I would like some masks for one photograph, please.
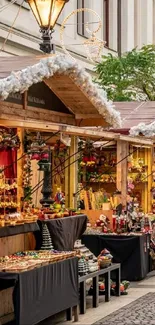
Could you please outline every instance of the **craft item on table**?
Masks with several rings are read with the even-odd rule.
[[[50,234],[50,233],[46,224],[44,223],[43,222],[42,229],[42,243],[41,250],[51,250],[53,249],[52,240]]]
[[[89,273],[97,271],[99,268],[98,262],[96,257],[94,255],[86,246],[81,243],[81,240],[77,240],[75,243],[74,248],[76,252],[78,257],[81,258],[85,258],[85,259],[87,263],[88,270],[86,271]]]
[[[75,252],[73,251],[64,251],[60,252],[56,251],[50,251],[47,250],[43,251],[30,251],[18,252],[12,255],[8,256],[0,257],[0,271],[5,272],[11,272],[15,273],[24,272],[29,270],[32,269],[52,263],[70,258],[76,256]]]
[[[107,249],[104,249],[104,251],[103,249],[98,257],[98,261],[100,268],[104,268],[110,266],[112,262],[112,259],[113,257]]]
[[[109,218],[102,214],[96,222],[95,226],[98,227],[102,227],[102,232],[105,233],[109,232],[110,231],[109,228],[110,223]]]
[[[78,272],[80,276],[86,275],[88,272],[88,263],[84,257],[81,257],[78,262]]]
[[[65,196],[64,192],[61,191],[61,188],[58,188],[54,199],[56,200],[54,201],[58,204],[61,204],[61,206],[65,206]]]
[[[99,270],[99,266],[98,262],[97,262],[93,260],[89,260],[88,263],[88,272],[90,273],[95,272]]]
[[[99,227],[93,228],[92,227],[88,227],[84,233],[84,234],[89,235],[103,234],[102,231],[103,230]]]

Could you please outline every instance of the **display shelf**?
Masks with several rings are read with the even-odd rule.
[[[103,185],[108,184],[116,184],[116,182],[109,182],[95,181],[83,181],[83,183],[89,183],[87,184],[94,183],[92,184],[96,183],[99,184],[97,183],[101,184],[105,184]]]

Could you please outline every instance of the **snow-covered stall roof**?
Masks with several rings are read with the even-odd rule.
[[[98,125],[115,127],[116,128],[121,127],[121,122],[120,113],[115,110],[113,104],[108,101],[106,92],[101,89],[95,84],[92,81],[91,77],[80,65],[64,55],[51,55],[53,56],[23,57],[13,57],[5,58],[3,56],[0,60],[0,94],[1,100],[5,100],[10,95],[18,92],[22,93],[28,90],[32,85],[43,81],[56,95],[75,116],[76,121],[81,121],[79,126],[93,126]]]

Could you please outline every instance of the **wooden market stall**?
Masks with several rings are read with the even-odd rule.
[[[18,211],[20,211],[23,195],[23,181],[22,177],[23,169],[23,161],[21,158],[24,154],[24,141],[25,131],[27,130],[33,133],[39,131],[43,137],[45,132],[47,136],[56,133],[59,139],[68,135],[71,139],[71,144],[69,148],[69,162],[68,167],[65,172],[65,184],[66,202],[67,206],[72,207],[76,204],[72,194],[76,192],[77,182],[77,165],[74,161],[74,154],[77,150],[77,137],[81,134],[86,137],[100,138],[101,134],[86,131],[78,126],[91,126],[100,125],[105,127],[110,126],[119,125],[120,121],[119,115],[107,102],[106,98],[102,98],[96,87],[92,83],[88,74],[82,69],[74,63],[63,56],[54,56],[52,57],[35,57],[31,58],[21,57],[2,58],[0,62],[0,95],[1,99],[0,106],[0,125],[4,130],[13,129],[18,136],[20,141],[20,148],[16,151],[15,164],[17,161],[17,191]],[[35,248],[35,241],[33,232],[37,231],[37,224],[32,231],[29,226],[14,226],[14,231],[10,232],[6,229],[5,236],[1,233],[0,240],[0,257],[6,255]],[[13,310],[12,301],[12,288],[0,291],[0,300],[2,303],[0,306],[0,322],[5,323],[4,315],[7,316],[7,320],[11,319]],[[33,161],[31,166],[33,175],[32,186],[38,181],[36,174],[37,163]],[[54,145],[50,141],[49,146]]]
[[[101,94],[101,93],[91,81],[89,75],[75,63],[65,57],[61,56],[43,57],[20,57],[2,58],[0,61],[0,127],[9,128],[16,130],[21,143],[20,147],[17,151],[17,184],[17,197],[20,211],[22,199],[24,195],[22,175],[23,169],[23,161],[21,157],[24,153],[24,147],[23,142],[26,130],[33,134],[39,131],[43,138],[54,137],[47,142],[50,147],[53,146],[55,141],[65,139],[70,142],[68,158],[68,164],[65,163],[65,174],[63,178],[63,185],[59,179],[53,187],[56,192],[56,187],[61,184],[65,191],[66,206],[73,208],[77,205],[77,196],[73,195],[77,192],[78,184],[78,157],[75,155],[78,150],[78,138],[86,139],[90,138],[94,141],[105,141],[111,143],[111,146],[105,148],[109,152],[111,149],[115,154],[116,163],[119,162],[115,167],[116,179],[112,189],[108,189],[109,193],[117,189],[121,191],[124,204],[126,203],[127,187],[127,158],[129,151],[129,145],[143,147],[147,147],[148,153],[152,145],[152,141],[145,139],[133,138],[113,132],[86,129],[82,127],[96,126],[109,127],[120,127],[120,116]],[[23,250],[35,249],[35,240],[33,232],[37,229],[30,232],[29,228],[20,233],[20,228],[13,236],[0,236],[0,256],[7,255]],[[0,306],[0,321],[5,322],[3,316],[7,314],[11,314],[13,310],[12,303],[12,287],[9,292],[4,290],[0,291],[0,301],[4,301]],[[31,185],[34,187],[40,180],[41,176],[38,179],[37,164],[34,160],[31,167],[33,176]],[[86,209],[85,213],[92,217],[91,221],[94,222],[100,213],[109,213],[112,217],[112,211],[93,211],[93,216],[91,211]],[[37,198],[37,205],[40,199],[40,191]]]
[[[125,135],[129,135],[134,138],[135,136],[142,140],[147,138],[154,142],[154,138],[155,137],[151,136],[152,125],[154,121],[154,110],[155,104],[154,100],[149,102],[116,102],[115,105],[116,110],[121,114],[122,124],[121,128],[115,129],[111,129],[112,131],[120,133]],[[138,152],[134,153],[133,162],[134,168],[129,170],[128,174],[129,178],[136,176],[137,171],[136,168],[136,161],[140,160],[141,162],[143,159],[145,167],[142,172],[144,181],[140,183],[140,181],[135,184],[135,195],[137,192],[137,195],[142,202],[142,205],[145,212],[153,212],[152,199],[152,194],[151,190],[153,187],[153,172],[154,158],[153,145],[150,152],[146,144],[143,148],[139,147]],[[145,129],[144,125],[148,126],[147,132],[143,134],[143,128]],[[135,129],[135,132],[130,132],[131,128]],[[148,174],[149,176],[147,179],[144,174]]]

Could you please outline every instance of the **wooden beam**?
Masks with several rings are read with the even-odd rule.
[[[77,120],[80,119],[78,120],[83,119],[89,119],[93,118],[96,119],[100,119],[98,118],[102,119],[102,116],[98,114],[89,114],[86,113],[82,114],[76,114],[75,117]]]
[[[82,127],[89,127],[87,128],[97,126],[99,127],[100,126],[106,128],[108,127],[108,123],[106,123],[106,121],[101,117],[103,116],[99,115],[95,117],[95,114],[94,117],[92,117],[86,118],[86,115],[84,119],[76,119],[76,125]]]
[[[36,130],[46,132],[55,132],[59,131],[65,133],[65,134],[74,135],[81,137],[88,137],[98,139],[104,138],[105,139],[114,141],[115,140],[120,140],[129,142],[134,144],[138,144],[148,146],[153,146],[153,141],[149,139],[139,138],[127,136],[120,135],[119,133],[116,133],[108,131],[98,131],[93,129],[89,129],[83,128],[62,124],[51,123],[48,121],[28,120],[18,119],[20,120],[10,119],[4,119],[0,118],[0,124],[1,126],[26,128],[32,130]]]
[[[23,94],[23,109],[26,110],[27,108],[27,98],[28,94],[26,90]]]
[[[62,113],[57,111],[53,111],[45,109],[28,106],[24,106],[27,109],[23,109],[23,105],[16,104],[2,101],[0,101],[0,115],[2,119],[15,120],[27,120],[42,121],[46,121],[54,123],[64,123],[68,125],[75,125],[75,119],[74,115]],[[22,103],[25,105],[27,104],[25,103],[26,104]]]

